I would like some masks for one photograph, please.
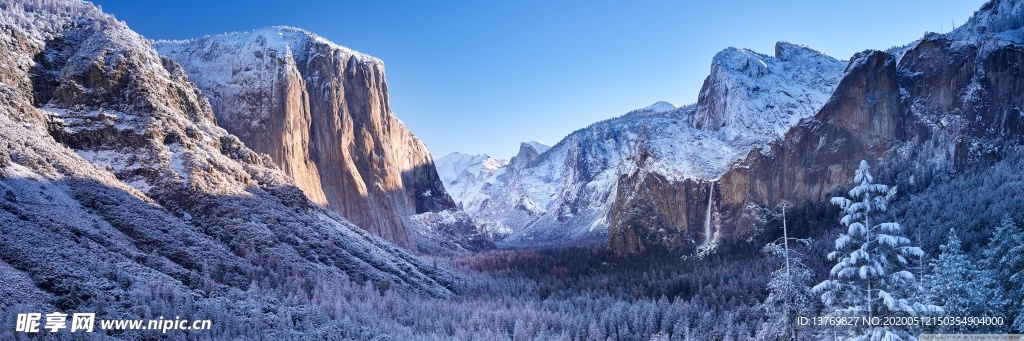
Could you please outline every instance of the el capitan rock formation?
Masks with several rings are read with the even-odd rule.
[[[250,32],[219,35],[184,41],[163,41],[155,43],[159,52],[177,61],[210,101],[219,124],[255,151],[268,154],[296,183],[310,199],[339,213],[359,226],[401,246],[415,249],[409,217],[414,214],[456,209],[436,172],[432,158],[425,147],[390,110],[383,64],[380,60],[335,44],[306,31],[288,27],[272,27]]]

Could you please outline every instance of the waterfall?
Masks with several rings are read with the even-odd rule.
[[[712,238],[711,221],[713,194],[714,185],[713,181],[710,185],[708,201],[705,218],[704,227],[704,231],[705,239],[700,247],[702,248],[710,244]]]

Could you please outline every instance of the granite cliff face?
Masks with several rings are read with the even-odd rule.
[[[717,209],[714,182],[688,179],[681,182],[668,179],[656,173],[652,173],[638,167],[633,173],[620,176],[617,184],[615,200],[608,214],[609,228],[608,246],[619,256],[643,254],[652,251],[670,250],[681,253],[689,253],[695,251],[714,238],[713,226],[717,226]]]
[[[690,245],[699,245],[698,241],[709,237],[702,231],[707,220],[695,219],[695,212],[711,212],[697,217],[710,216],[714,237],[741,238],[759,233],[764,222],[759,213],[784,201],[799,205],[826,201],[846,186],[860,160],[910,165],[911,169],[959,170],[999,159],[1008,146],[1023,143],[1024,71],[1024,6],[1018,1],[990,1],[963,26],[948,34],[930,34],[906,46],[888,51],[863,51],[852,58],[827,102],[812,116],[803,119],[778,140],[748,153],[714,182],[714,194],[699,190],[712,186],[692,180],[667,182],[640,172],[620,179],[618,209],[612,211],[610,245],[618,254],[636,254],[655,246],[682,252],[693,250],[678,241],[694,238]],[[739,120],[729,117],[735,106],[710,104],[704,116],[694,118],[695,125],[708,129],[719,129]],[[708,78],[700,100],[711,100],[732,89]],[[676,205],[657,205],[670,201]]]
[[[784,200],[792,202],[818,201],[827,200],[841,186],[845,186],[856,164],[862,159],[877,160],[886,151],[913,136],[927,137],[927,131],[913,121],[908,122],[907,105],[901,98],[895,57],[880,51],[868,51],[854,56],[845,76],[833,96],[816,117],[792,129],[781,142],[770,144],[770,153],[754,153],[739,163],[721,179],[722,205],[738,210],[748,203],[766,206],[773,206]]]
[[[181,64],[185,71],[209,99],[219,124],[255,151],[268,154],[296,183],[310,199],[335,211],[367,230],[399,245],[415,249],[410,227],[410,215],[454,209],[455,204],[445,190],[426,147],[390,111],[383,64],[380,60],[337,45],[306,31],[288,27],[272,27],[251,32],[227,34],[186,41],[156,42],[158,51]]]
[[[957,170],[998,159],[1007,146],[1024,142],[1024,117],[1020,110],[1024,103],[1020,95],[1024,89],[1024,31],[1024,6],[1014,1],[995,1],[989,3],[961,28],[947,35],[931,34],[901,50],[886,52],[864,51],[853,58],[844,78],[828,103],[816,116],[790,131],[783,140],[771,145],[771,157],[755,154],[741,162],[722,178],[722,210],[733,212],[748,204],[772,206],[784,200],[796,203],[825,200],[846,184],[859,160],[920,160],[917,167],[937,167]]]
[[[265,318],[263,309],[231,310],[235,306],[258,307],[263,299],[243,294],[248,291],[271,295],[288,292],[283,277],[312,287],[347,280],[442,296],[452,294],[452,277],[309,201],[272,160],[255,152],[216,124],[211,107],[176,62],[160,56],[144,38],[89,3],[17,0],[0,3],[0,130],[0,276],[3,315],[18,311],[97,311],[110,318],[139,316],[139,306],[170,317],[173,311],[161,309],[195,303],[196,312],[210,316],[216,310],[231,316],[259,315],[221,322],[245,329],[243,320]],[[267,309],[286,309],[272,302]],[[129,331],[122,337],[143,338]]]

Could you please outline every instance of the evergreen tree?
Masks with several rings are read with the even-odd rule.
[[[791,242],[807,245],[809,241],[805,240],[790,238],[786,221],[785,210],[788,204],[784,202],[779,205],[782,209],[783,235],[781,240],[769,244],[764,247],[762,252],[772,256],[783,258],[784,262],[782,267],[774,272],[768,284],[769,295],[761,307],[765,312],[767,319],[760,327],[757,332],[757,338],[764,340],[794,340],[798,339],[796,324],[798,317],[812,316],[815,308],[812,291],[810,286],[812,274],[803,261],[803,255],[790,248]]]
[[[1024,234],[1008,216],[1004,216],[1001,223],[994,232],[983,253],[985,258],[983,263],[985,270],[985,275],[991,282],[993,293],[988,305],[997,307],[1009,323],[1014,323],[1012,331],[1019,332],[1024,331],[1024,320],[1022,312],[1024,296],[1024,273],[1024,246]]]
[[[911,272],[907,270],[909,257],[923,257],[923,250],[910,244],[910,240],[902,235],[903,228],[896,222],[887,222],[886,211],[889,202],[895,194],[895,189],[883,184],[875,184],[867,162],[862,160],[854,178],[854,188],[849,191],[849,198],[837,197],[832,199],[832,203],[840,207],[845,214],[840,221],[847,230],[835,240],[835,251],[828,254],[828,260],[837,262],[830,272],[830,278],[815,286],[813,290],[820,293],[823,302],[837,315],[863,317],[870,321],[875,317],[898,316],[914,316],[919,314],[941,311],[941,308],[916,302],[913,298],[922,289]],[[909,329],[896,327],[866,326],[861,323],[855,331],[855,340],[893,340],[913,338]]]
[[[812,273],[795,254],[791,252],[789,269],[782,267],[774,272],[768,284],[769,294],[762,306],[767,319],[757,331],[757,338],[765,340],[791,340],[798,339],[795,322],[799,316],[814,316],[814,305],[811,287]],[[782,251],[777,244],[769,244],[764,250],[769,253],[778,255]]]
[[[991,306],[986,302],[993,297],[987,279],[963,251],[961,241],[956,234],[955,230],[951,229],[949,233],[948,242],[940,247],[941,253],[938,258],[930,264],[931,272],[925,279],[928,289],[928,295],[931,300],[941,305],[947,316],[993,316],[987,307]],[[941,331],[965,332],[969,329],[962,326],[948,326]]]

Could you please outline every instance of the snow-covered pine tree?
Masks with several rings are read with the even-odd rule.
[[[762,306],[767,318],[757,331],[757,339],[766,340],[793,340],[798,339],[795,323],[798,317],[814,316],[815,306],[811,289],[812,273],[804,263],[801,256],[793,251],[789,251],[789,270],[784,266],[778,269],[773,273],[768,285],[769,294]],[[778,257],[784,257],[786,251],[776,243],[771,243],[764,247],[763,252]]]
[[[1008,216],[1004,216],[983,252],[985,258],[983,263],[985,275],[992,282],[993,294],[989,304],[1000,309],[1008,322],[1013,324],[1012,332],[1024,332],[1024,301],[1024,273],[1024,246],[1024,234]]]
[[[957,235],[955,229],[950,229],[947,243],[939,247],[941,252],[938,258],[930,263],[931,273],[925,276],[925,282],[928,289],[928,296],[931,301],[941,305],[947,316],[992,316],[992,310],[986,302],[994,297],[987,277],[982,276],[982,271],[976,267],[968,255],[963,252],[961,241]],[[969,331],[965,326],[946,326],[936,331],[961,333]]]
[[[764,254],[784,259],[782,266],[773,273],[768,285],[769,295],[761,306],[767,318],[759,327],[756,335],[757,339],[766,340],[798,339],[796,323],[798,317],[812,316],[815,309],[813,294],[810,286],[812,273],[804,263],[803,255],[790,248],[791,243],[807,245],[810,240],[789,238],[785,209],[790,204],[783,202],[778,206],[782,208],[781,217],[783,224],[783,238],[768,244],[762,250]]]
[[[835,240],[835,251],[828,254],[828,259],[837,263],[831,270],[829,278],[813,288],[835,315],[864,317],[871,321],[873,317],[902,316],[912,316],[942,311],[939,307],[914,301],[913,297],[922,289],[914,275],[908,269],[908,258],[924,256],[920,247],[910,246],[910,240],[902,235],[903,229],[897,222],[889,222],[886,213],[889,202],[895,194],[896,189],[883,184],[875,184],[868,163],[862,160],[855,174],[854,188],[849,191],[849,198],[835,197],[831,202],[841,208],[844,214],[840,221],[847,230]],[[893,340],[914,339],[912,331],[907,328],[868,326],[861,324],[854,331],[853,340]]]

